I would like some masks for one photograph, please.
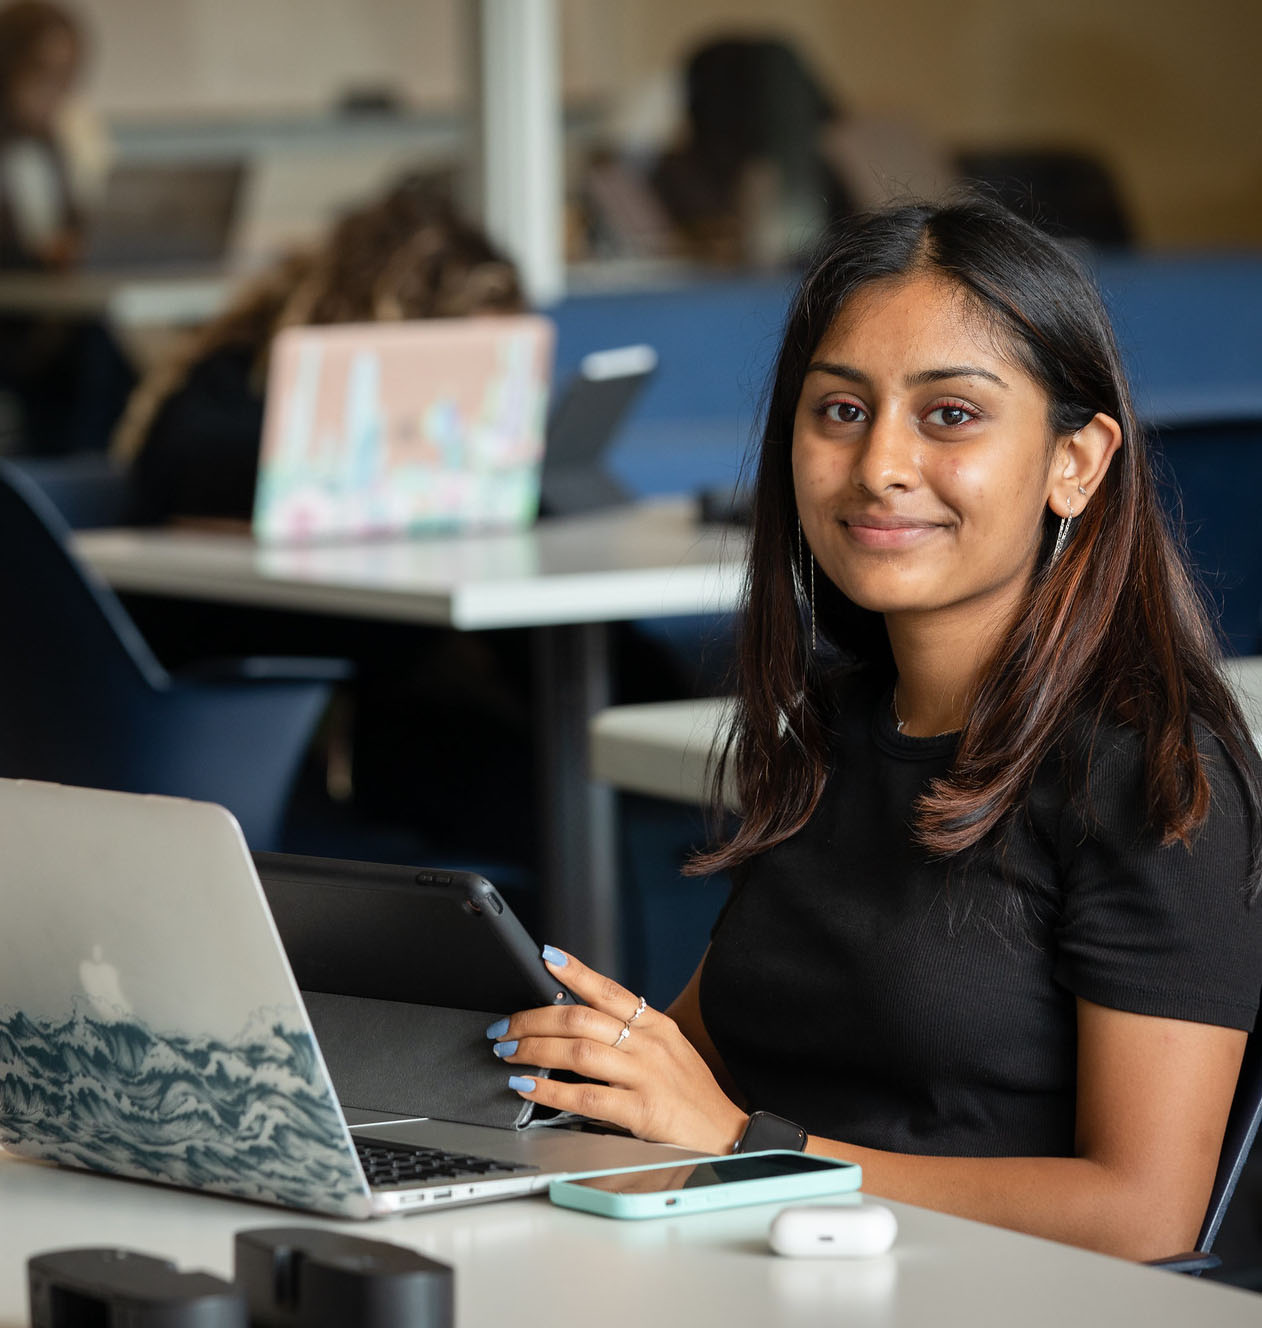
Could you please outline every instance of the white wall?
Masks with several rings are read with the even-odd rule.
[[[462,0],[75,0],[75,6],[97,35],[91,90],[94,102],[110,116],[228,115],[325,109],[336,94],[355,84],[388,82],[415,106],[451,107],[466,95]]]

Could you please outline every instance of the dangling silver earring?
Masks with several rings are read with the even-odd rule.
[[[810,556],[809,583],[803,588],[808,588],[808,603],[810,620],[811,650],[813,654],[816,647],[815,592],[815,560],[812,552]],[[797,523],[797,579],[802,582],[807,582],[807,577],[804,565],[804,539],[800,517]]]
[[[1073,518],[1072,498],[1067,501],[1068,514],[1061,519],[1050,563],[1055,563],[1060,556],[1068,539]]]

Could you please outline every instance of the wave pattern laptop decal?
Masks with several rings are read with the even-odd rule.
[[[245,1198],[300,1207],[342,1206],[348,1215],[361,1215],[367,1208],[364,1183],[345,1149],[330,1144],[342,1135],[342,1122],[327,1093],[312,1037],[281,1011],[260,1011],[240,1036],[226,1043],[207,1037],[162,1035],[133,1017],[103,1017],[79,1003],[66,1021],[34,1020],[17,1011],[0,1016],[0,1145],[13,1152],[140,1179],[158,1180]]]

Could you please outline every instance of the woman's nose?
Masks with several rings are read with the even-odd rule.
[[[875,496],[893,489],[911,489],[919,482],[919,456],[920,440],[916,432],[907,421],[893,411],[878,413],[871,422],[854,457],[852,480],[855,486]]]

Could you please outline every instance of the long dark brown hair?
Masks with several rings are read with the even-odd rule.
[[[1077,261],[1052,239],[988,199],[970,199],[940,207],[904,206],[851,218],[822,242],[791,307],[773,375],[759,455],[732,728],[713,772],[716,791],[734,791],[742,811],[736,831],[688,865],[692,875],[730,868],[795,834],[817,806],[827,775],[825,720],[843,672],[861,665],[895,675],[882,615],[855,606],[821,573],[815,579],[814,614],[806,612],[812,555],[802,557],[791,467],[794,416],[810,357],[847,302],[872,281],[932,271],[953,280],[1048,397],[1050,433],[1063,438],[1102,412],[1121,425],[1122,446],[1059,558],[1050,557],[1058,519],[1046,513],[1043,554],[1024,605],[974,686],[951,769],[918,803],[915,833],[929,853],[955,855],[1005,827],[1026,798],[1039,766],[1082,736],[1082,725],[1121,724],[1142,734],[1149,821],[1164,842],[1189,842],[1209,811],[1210,789],[1194,732],[1194,716],[1219,738],[1241,782],[1253,826],[1251,880],[1259,877],[1262,794],[1246,721],[1216,667],[1219,645],[1161,506],[1109,319],[1092,281]]]
[[[165,401],[182,386],[193,367],[222,348],[237,347],[254,352],[253,377],[262,391],[272,340],[287,326],[424,319],[521,312],[527,306],[514,264],[474,225],[462,217],[439,184],[418,174],[399,179],[380,197],[344,215],[317,246],[284,258],[240,295],[239,299],[156,369],[137,387],[111,444],[116,456],[129,461],[143,446],[150,427]]]

